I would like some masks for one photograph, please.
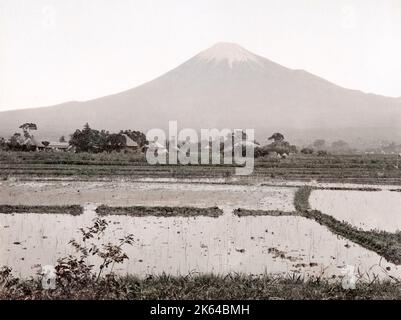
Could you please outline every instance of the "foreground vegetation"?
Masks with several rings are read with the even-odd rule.
[[[13,278],[6,280],[0,278],[0,299],[146,299],[166,299],[170,300],[187,299],[316,299],[401,299],[401,284],[388,281],[358,282],[355,290],[343,290],[341,280],[333,281],[323,280],[318,278],[306,280],[296,276],[263,276],[257,277],[246,275],[231,274],[226,276],[207,275],[169,276],[165,275],[157,276],[150,276],[144,279],[133,277],[104,277],[97,281],[92,280],[84,283],[71,283],[68,288],[60,287],[54,290],[43,290],[40,281],[32,279],[23,281]]]
[[[46,287],[49,282],[43,267],[37,277],[26,279],[16,278],[9,267],[0,268],[0,299],[159,299],[401,299],[401,282],[397,279],[382,281],[375,277],[370,281],[356,278],[356,289],[344,289],[342,277],[329,279],[314,277],[306,279],[295,273],[284,276],[267,274],[258,276],[238,274],[230,274],[225,276],[192,274],[185,276],[170,276],[165,274],[140,278],[133,276],[118,276],[113,273],[114,264],[122,263],[129,258],[123,250],[124,246],[134,244],[134,236],[129,234],[115,243],[99,243],[105,234],[109,223],[104,219],[96,218],[92,226],[79,229],[81,237],[70,241],[71,246],[76,250],[76,254],[60,258],[54,269],[54,286]],[[296,212],[267,211],[235,210],[237,215],[258,214],[284,215],[296,214],[311,218],[326,226],[332,231],[383,255],[390,261],[400,263],[396,254],[396,249],[391,242],[391,235],[385,235],[374,231],[366,232],[334,219],[327,221],[323,213],[315,213],[309,208],[308,199],[312,188],[304,187],[297,191],[295,199]],[[95,266],[92,259],[94,255],[99,261]],[[109,211],[111,207],[105,207],[101,210]],[[392,248],[394,252],[386,251]],[[125,208],[119,209],[125,212]]]

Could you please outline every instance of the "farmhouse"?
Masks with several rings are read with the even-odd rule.
[[[138,151],[139,149],[139,144],[133,140],[127,135],[126,134],[122,134],[122,135],[125,139],[125,143],[124,150],[134,151]]]
[[[46,146],[46,150],[59,151],[69,151],[71,148],[69,144],[70,143],[64,142],[51,142]]]

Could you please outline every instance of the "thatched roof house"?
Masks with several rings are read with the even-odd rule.
[[[127,150],[135,151],[139,150],[139,144],[128,136],[127,134],[122,134],[122,135],[125,139],[125,144],[124,149]]]
[[[47,145],[46,149],[58,151],[67,151],[71,149],[71,147],[68,142],[51,142]]]

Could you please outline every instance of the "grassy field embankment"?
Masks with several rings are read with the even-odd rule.
[[[23,152],[0,152],[0,179],[6,180],[10,177],[18,177],[28,179],[34,177],[49,177],[58,178],[75,177],[81,179],[112,178],[225,178],[234,177],[235,167],[231,165],[161,165],[153,166],[148,164],[143,154],[106,153],[96,154],[83,153]],[[392,155],[332,155],[322,156],[297,154],[284,159],[277,159],[259,158],[255,159],[255,168],[252,177],[264,180],[276,179],[280,180],[334,182],[374,184],[401,185],[401,170],[396,168],[397,158]]]

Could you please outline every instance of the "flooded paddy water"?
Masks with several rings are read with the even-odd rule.
[[[73,182],[15,182],[0,183],[0,198],[2,204],[47,205],[81,204],[85,206],[84,214],[77,216],[62,214],[0,214],[0,265],[11,266],[17,275],[32,276],[36,271],[31,267],[36,264],[56,264],[57,259],[73,252],[68,243],[72,238],[79,239],[78,227],[90,226],[96,215],[95,208],[102,204],[113,206],[180,206],[203,207],[217,206],[223,210],[223,215],[217,218],[200,216],[194,217],[137,217],[112,215],[103,217],[110,223],[104,241],[114,242],[127,234],[133,234],[135,238],[134,246],[124,247],[130,259],[114,269],[117,273],[145,276],[164,272],[170,274],[206,273],[225,274],[231,272],[238,272],[250,274],[286,274],[294,272],[307,276],[313,275],[326,277],[341,276],[345,265],[352,265],[362,273],[384,277],[389,275],[401,277],[401,268],[387,262],[375,253],[334,234],[314,221],[299,216],[254,216],[238,217],[233,214],[233,210],[238,208],[268,210],[295,211],[293,201],[296,188],[280,186],[237,185],[215,184],[200,182],[195,184],[175,182]],[[318,201],[321,192],[335,192],[314,190],[311,196],[311,206],[320,206],[321,202],[332,203],[332,208],[336,208],[334,201]],[[317,208],[340,219],[336,212],[329,213],[323,206]],[[396,196],[401,200],[401,193],[385,191]],[[379,221],[383,211],[378,211],[375,215]],[[387,227],[387,223],[374,222],[378,226]],[[382,192],[365,192],[370,196]],[[337,208],[346,208],[342,202]],[[340,191],[345,193],[359,191]]]
[[[334,217],[338,220],[347,222],[359,228],[366,230],[376,229],[391,232],[401,231],[401,194],[398,192],[393,192],[388,190],[384,190],[375,192],[367,192],[350,190],[346,191],[342,190],[314,190],[311,194],[309,201],[312,208],[319,210]]]

